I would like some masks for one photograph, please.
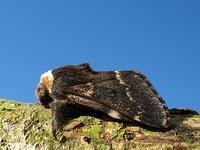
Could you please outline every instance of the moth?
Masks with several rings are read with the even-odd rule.
[[[160,129],[164,129],[169,127],[169,113],[164,101],[144,74],[137,71],[93,71],[88,63],[77,65],[68,65],[56,68],[52,70],[48,71],[41,75],[39,83],[36,90],[36,95],[40,103],[45,107],[51,109],[52,121],[52,130],[54,137],[57,129],[62,129],[63,118],[70,119],[77,115],[81,115],[82,110],[93,110],[102,112],[115,119],[121,120],[123,121],[138,122],[147,126]]]

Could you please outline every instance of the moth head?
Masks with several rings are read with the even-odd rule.
[[[54,80],[51,69],[50,71],[46,72],[45,73],[41,75],[40,80],[36,89],[35,94],[39,101],[41,105],[42,105],[46,108],[50,108],[50,103],[54,101],[53,100],[50,95],[51,93],[51,91],[53,83],[53,78]]]

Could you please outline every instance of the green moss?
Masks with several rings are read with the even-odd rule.
[[[196,150],[200,150],[200,141],[196,143],[186,143],[186,144],[189,149]]]
[[[141,150],[173,150],[177,148],[178,150],[178,147],[175,148],[175,147],[177,143],[168,143],[170,144],[164,143],[153,143],[137,142],[130,142],[132,143],[128,143],[126,144],[124,149],[128,149]],[[181,147],[182,149],[184,145],[182,145],[181,143],[176,146],[180,146],[178,145],[183,146]]]
[[[125,129],[120,129],[118,130],[112,134],[112,138],[115,139],[119,139],[117,140],[122,139],[123,139],[123,137],[125,133]]]
[[[96,146],[96,150],[110,150],[112,148],[108,145],[104,144],[99,144]]]
[[[101,131],[101,127],[102,127],[100,123],[100,120],[99,119],[95,119],[92,125],[91,126],[87,126],[87,127],[83,129],[84,134],[89,137],[95,139],[99,138],[99,136]]]
[[[192,118],[200,118],[200,115],[193,115]]]
[[[125,129],[122,129],[122,128],[119,123],[115,122],[107,122],[104,126],[104,132],[105,134],[109,134],[111,139],[121,139],[123,136],[125,132]]]
[[[153,131],[146,129],[142,128],[141,131],[146,135],[148,135],[152,137],[157,137],[163,134],[163,132]]]
[[[82,124],[75,128],[71,129],[68,131],[64,131],[64,135],[66,135],[67,139],[60,133],[56,140],[52,137],[51,130],[51,115],[50,110],[44,108],[37,104],[33,104],[17,103],[13,101],[4,100],[0,100],[0,145],[2,149],[10,149],[8,143],[14,143],[23,144],[25,143],[33,148],[38,147],[38,149],[84,149],[89,149],[106,150],[111,148],[115,150],[134,149],[138,150],[143,149],[158,150],[175,149],[179,147],[190,149],[199,149],[200,141],[200,130],[199,126],[200,122],[200,115],[179,115],[181,114],[172,115],[172,124],[177,127],[165,132],[157,132],[136,126],[130,126],[124,127],[119,123],[106,121],[92,117],[88,116],[82,116],[76,119]],[[27,149],[27,146],[22,148]]]

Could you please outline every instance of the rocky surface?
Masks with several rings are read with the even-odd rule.
[[[178,150],[193,149],[200,150],[200,116],[197,112],[186,109],[176,109],[172,110],[171,120],[172,128],[166,131],[157,131],[150,129],[140,127],[132,124],[115,122],[104,119],[97,118],[89,116],[82,116],[67,123],[64,128],[65,131],[57,136],[57,141],[52,137],[51,130],[51,122],[50,111],[37,104],[19,103],[7,100],[0,100],[0,149],[12,150],[16,150],[20,149],[25,150],[29,150],[62,149],[70,149],[75,150],[79,149],[94,150],[108,150],[112,149],[117,150],[141,149],[160,150],[165,149],[169,150],[173,149]]]

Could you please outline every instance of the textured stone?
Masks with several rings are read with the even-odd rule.
[[[58,136],[57,141],[52,137],[51,130],[51,119],[50,110],[36,104],[20,103],[7,100],[0,100],[0,149],[13,150],[18,150],[20,149],[26,150],[64,149],[80,149],[93,150],[95,149],[100,150],[115,149],[113,150],[146,149],[154,150],[167,149],[167,150],[174,149],[200,149],[200,115],[186,114],[173,114],[171,117],[171,121],[173,128],[164,132],[158,131],[154,131],[151,129],[145,129],[141,127],[123,123],[114,122],[89,116],[82,116],[67,123],[64,128],[66,130]]]

